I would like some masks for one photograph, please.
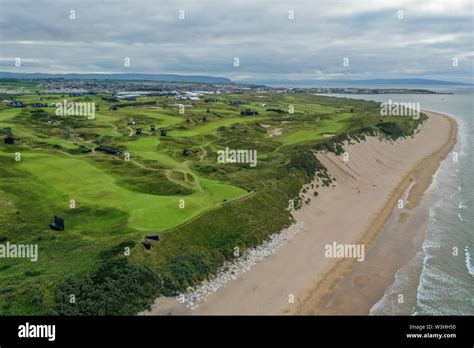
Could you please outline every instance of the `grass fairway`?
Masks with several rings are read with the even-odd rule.
[[[171,133],[172,136],[181,137],[191,137],[195,136],[202,135],[216,134],[217,130],[221,127],[228,127],[234,124],[245,124],[263,120],[266,118],[257,116],[250,119],[242,118],[231,117],[223,119],[219,119],[211,123],[205,123],[198,126],[190,130],[180,131],[175,134]]]
[[[69,198],[63,202],[67,206],[70,199],[74,199],[79,206],[92,204],[128,212],[129,216],[128,227],[142,231],[162,231],[183,223],[187,220],[208,209],[222,203],[224,199],[233,199],[245,195],[246,191],[240,188],[210,180],[200,180],[200,189],[196,192],[186,196],[178,195],[160,196],[131,191],[117,184],[113,176],[109,175],[91,164],[89,161],[59,154],[47,154],[32,152],[24,155],[22,161],[14,164],[21,170],[25,170],[39,182],[47,184],[51,189],[59,192]],[[180,210],[178,206],[181,199],[185,202],[185,208]]]
[[[14,108],[0,103],[0,133],[3,137],[12,131],[15,144],[0,143],[0,243],[35,244],[40,249],[38,262],[21,259],[0,259],[0,314],[132,314],[144,308],[159,294],[172,295],[204,279],[221,265],[223,261],[232,259],[235,247],[243,251],[262,242],[266,237],[291,223],[291,216],[286,209],[290,198],[298,201],[301,187],[323,169],[311,153],[318,145],[331,148],[333,139],[364,131],[382,129],[390,135],[411,134],[420,121],[388,117],[380,119],[378,103],[357,100],[320,97],[305,93],[249,93],[215,95],[216,102],[188,101],[184,114],[180,114],[177,106],[180,102],[170,97],[143,97],[133,102],[117,101],[110,95],[90,95],[66,98],[70,101],[95,102],[96,116],[93,120],[83,116],[55,116],[55,107],[34,107]],[[217,163],[217,151],[225,148],[257,151],[258,165],[253,168],[247,163]],[[15,95],[17,100],[30,104],[61,102],[64,98],[57,95]],[[54,214],[64,218],[65,230],[60,232],[49,230],[49,223]],[[151,250],[146,250],[141,243],[145,233],[161,234],[160,243],[153,241]],[[116,148],[122,152],[114,155],[94,150],[100,145]],[[71,305],[66,299],[73,292],[79,305]],[[248,116],[240,115],[246,109],[257,111],[259,115]],[[230,105],[230,100],[242,100],[244,105]],[[142,134],[136,134],[136,128],[142,128]],[[14,161],[19,152],[22,161]]]
[[[297,143],[304,142],[319,140],[324,139],[324,134],[340,134],[344,132],[348,127],[344,122],[352,117],[352,113],[340,113],[335,116],[329,119],[323,120],[320,119],[316,124],[309,124],[309,129],[298,130],[284,134],[280,139],[285,145],[289,145]]]

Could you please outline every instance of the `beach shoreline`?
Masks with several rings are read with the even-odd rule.
[[[397,262],[391,261],[391,267],[379,271],[384,272],[383,277],[358,277],[355,282],[363,291],[349,293],[337,285],[346,282],[354,284],[351,273],[356,266],[380,263],[380,256],[375,255],[372,247],[389,219],[393,214],[398,201],[405,193],[406,197],[405,213],[402,224],[406,226],[414,214],[409,214],[420,202],[442,160],[450,153],[456,142],[457,125],[453,118],[437,113],[424,111],[429,117],[418,134],[413,137],[395,141],[380,140],[374,137],[347,146],[349,160],[346,164],[340,157],[330,153],[316,155],[334,179],[334,186],[322,187],[320,181],[315,180],[307,195],[312,201],[294,213],[296,221],[304,225],[303,230],[269,256],[213,294],[192,311],[172,298],[158,298],[151,310],[140,314],[148,315],[183,314],[367,314],[374,303],[378,301],[393,278],[401,259],[398,255],[391,255]],[[324,246],[334,242],[341,244],[352,243],[365,246],[366,261],[360,263],[354,258],[327,258],[324,254]],[[407,235],[412,248],[407,248],[406,259],[423,239],[419,232],[417,238]],[[360,299],[353,301],[354,294],[358,294]],[[312,194],[314,190],[318,191],[317,197]],[[418,225],[422,226],[423,222],[418,221]]]
[[[354,269],[356,265],[352,259],[343,259],[322,279],[303,295],[298,307],[291,311],[292,314],[355,315],[361,315],[368,314],[373,305],[383,296],[387,287],[391,285],[399,268],[407,264],[419,251],[424,240],[428,217],[429,206],[417,207],[430,186],[433,178],[441,163],[453,149],[457,140],[457,125],[454,119],[446,115],[428,111],[423,111],[431,117],[440,116],[449,121],[449,137],[438,150],[420,160],[416,165],[394,188],[389,199],[378,217],[374,219],[364,235],[357,243],[366,244],[367,253],[373,252],[372,246],[380,237],[385,226],[386,233],[394,233],[399,232],[395,224],[406,225],[410,217],[404,214],[417,208],[422,209],[418,213],[417,229],[406,235],[404,240],[394,247],[406,247],[410,250],[395,249],[390,252],[396,252],[396,267],[390,267],[389,262],[393,264],[395,260],[382,259],[387,256],[381,252],[368,263],[363,265],[366,270],[372,268],[370,273],[379,275],[375,281],[365,276],[364,271]],[[386,225],[389,219],[397,214],[397,202],[404,194],[407,196],[406,201],[405,212],[400,213],[398,221],[392,222],[390,232]],[[390,273],[380,277],[380,271],[390,269]],[[358,279],[362,286],[356,284]],[[362,288],[366,288],[364,292]]]

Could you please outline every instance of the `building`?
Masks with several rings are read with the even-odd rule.
[[[12,135],[10,134],[8,134],[4,139],[4,143],[7,144],[12,144],[13,146],[14,142],[14,139]]]
[[[120,154],[122,151],[116,148],[115,148],[101,145],[94,150],[99,151],[100,151],[115,155]]]
[[[11,107],[25,107],[26,105],[19,101],[12,101],[10,104]]]
[[[148,234],[144,237],[147,239],[150,239],[158,241],[160,240],[160,236],[157,234]]]
[[[130,100],[134,101],[137,98],[141,96],[142,96],[142,94],[137,92],[138,93],[123,93],[121,92],[117,94],[117,99]]]
[[[248,109],[245,109],[247,110],[241,112],[241,115],[248,116],[258,115],[258,113],[259,112]]]
[[[54,216],[51,223],[49,224],[50,228],[55,230],[60,231],[64,230],[64,221],[61,217],[57,216]]]

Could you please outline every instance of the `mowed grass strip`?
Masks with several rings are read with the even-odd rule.
[[[88,161],[56,154],[34,153],[24,153],[21,162],[15,164],[18,168],[26,170],[34,176],[38,181],[45,182],[59,190],[68,197],[77,201],[80,206],[90,204],[119,209],[129,214],[128,227],[143,231],[161,231],[180,224],[210,208],[222,203],[224,199],[230,200],[246,194],[245,190],[234,186],[210,180],[201,180],[201,185],[206,189],[186,196],[181,195],[159,196],[132,191],[117,184],[115,179],[93,165]],[[185,209],[179,209],[178,203],[182,198],[185,203]]]
[[[324,138],[324,134],[335,134],[343,132],[348,129],[345,121],[354,116],[353,114],[349,113],[341,113],[327,120],[322,120],[318,123],[313,124],[308,126],[309,129],[302,129],[299,127],[294,131],[290,131],[286,133],[279,137],[274,138],[278,141],[280,141],[285,145],[289,145],[298,143],[311,141],[320,140]]]

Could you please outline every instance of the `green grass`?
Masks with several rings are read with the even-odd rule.
[[[283,135],[278,140],[282,141],[285,145],[289,145],[297,143],[319,140],[324,139],[324,134],[334,134],[341,133],[348,129],[348,127],[344,121],[354,116],[349,113],[340,113],[328,120],[322,120],[315,124],[309,126],[308,129],[301,130],[291,131]]]
[[[25,153],[21,162],[15,164],[19,169],[27,171],[36,180],[50,186],[52,190],[58,191],[69,198],[63,202],[66,206],[70,199],[74,199],[80,205],[86,206],[93,204],[108,208],[113,208],[129,213],[128,227],[143,231],[161,231],[180,224],[202,212],[220,203],[225,199],[232,199],[244,195],[246,191],[234,186],[207,180],[200,180],[201,190],[188,196],[176,195],[160,196],[131,191],[117,184],[113,176],[107,174],[87,161],[59,154]],[[185,200],[185,209],[177,209],[180,198]]]
[[[115,104],[101,98],[107,95],[64,97],[69,100],[94,102],[98,109],[94,121],[82,116],[57,117],[53,108],[13,108],[0,104],[0,135],[5,135],[10,128],[15,138],[15,145],[0,144],[0,242],[39,244],[39,262],[19,259],[0,259],[0,314],[98,314],[105,310],[104,314],[131,314],[144,308],[159,294],[170,295],[204,279],[227,259],[232,259],[236,245],[243,251],[262,242],[266,237],[291,223],[291,217],[286,209],[289,199],[298,199],[302,185],[309,182],[317,171],[324,170],[310,151],[317,146],[334,148],[336,140],[369,129],[393,136],[410,135],[419,122],[401,118],[379,118],[377,103],[304,94],[250,93],[216,96],[217,103],[192,102],[193,106],[181,115],[175,105],[181,102],[169,97],[138,98],[136,102],[154,102],[149,105],[122,106],[116,111],[109,110]],[[252,169],[248,164],[221,164],[216,162],[217,151],[224,148],[258,150],[258,166]],[[60,102],[65,98],[59,95],[35,95],[0,96],[26,102]],[[95,149],[99,143],[118,148],[130,154],[130,161],[125,161],[124,154],[114,156],[98,152],[82,153],[83,148]],[[95,297],[87,306],[72,307],[66,301],[68,291],[77,291],[82,302],[93,292]],[[163,238],[148,252],[141,245],[144,233],[159,232]],[[47,225],[54,214],[65,218],[66,231],[54,232]],[[241,116],[240,112],[248,108],[259,112],[259,116]],[[122,257],[124,245],[130,246],[131,254],[126,260]],[[231,106],[229,100],[244,99],[245,105]],[[101,303],[111,297],[115,305],[103,307]],[[266,108],[281,108],[283,113],[267,112]],[[75,210],[68,207],[71,198],[77,202]],[[15,162],[15,152],[21,153],[22,162]],[[143,135],[135,136],[135,128],[143,128]],[[116,289],[107,296],[105,292],[109,285]],[[0,87],[15,87],[19,84],[3,84],[0,80]],[[113,270],[113,278],[107,279],[107,269]],[[269,136],[276,129],[281,129],[281,135]],[[294,114],[287,113],[289,104],[294,106]],[[160,129],[167,129],[167,136],[160,136]],[[132,119],[138,122],[136,126],[126,125]],[[189,156],[183,156],[184,148],[190,151]],[[334,134],[335,138],[325,138],[324,134]],[[129,305],[120,293],[128,295]],[[142,285],[124,286],[137,281]],[[157,132],[149,130],[153,123]],[[186,207],[178,207],[182,199]]]
[[[243,124],[252,123],[258,121],[264,120],[266,118],[257,116],[252,118],[246,117],[234,117],[223,119],[219,119],[212,122],[208,122],[202,123],[196,126],[189,130],[177,130],[176,133],[171,131],[170,136],[183,137],[191,137],[195,136],[202,135],[216,134],[219,127],[226,127],[230,126],[234,124]]]

